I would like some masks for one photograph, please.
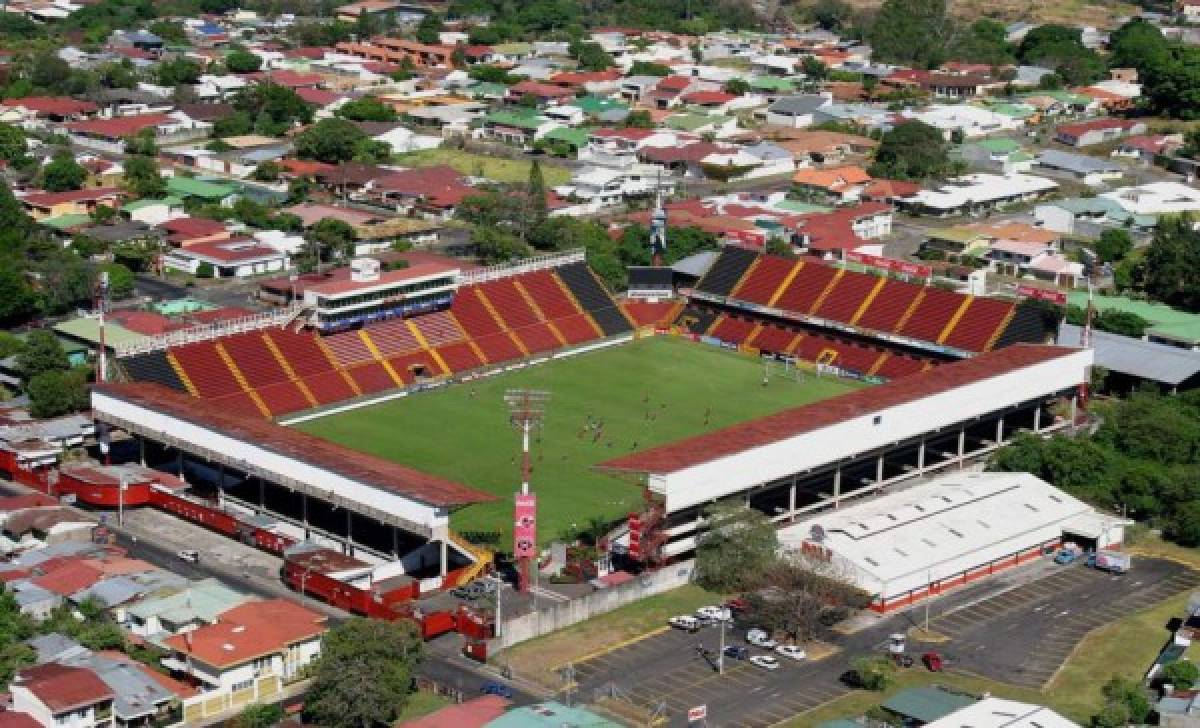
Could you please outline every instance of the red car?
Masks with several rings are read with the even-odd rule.
[[[742,612],[748,608],[748,604],[745,599],[738,597],[729,600],[723,604],[724,607],[735,613]]]

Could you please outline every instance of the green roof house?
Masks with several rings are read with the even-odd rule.
[[[191,198],[197,198],[207,202],[220,202],[236,193],[236,188],[231,185],[180,176],[173,176],[167,180],[167,190],[173,196],[184,199]]]

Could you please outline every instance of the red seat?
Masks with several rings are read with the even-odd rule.
[[[341,372],[332,370],[311,374],[303,378],[304,384],[318,401],[322,405],[328,404],[355,397],[355,392],[345,380]]]
[[[895,328],[911,304],[924,289],[923,287],[893,280],[889,280],[877,295],[857,323],[862,327],[883,332],[893,332]]]
[[[252,389],[287,380],[288,376],[275,356],[267,346],[262,337],[262,332],[254,331],[222,337],[219,341]]]
[[[819,317],[829,320],[848,323],[861,305],[880,280],[877,276],[847,271],[814,314]]]
[[[755,324],[746,320],[727,315],[723,315],[711,330],[709,335],[726,342],[739,345],[747,339],[754,328]]]
[[[452,373],[467,371],[480,367],[484,364],[467,342],[458,342],[439,347],[437,351],[450,369]]]
[[[546,323],[536,322],[514,331],[530,353],[553,351],[562,345]]]
[[[256,392],[274,417],[311,408],[313,406],[294,382],[285,380],[257,388]]]
[[[474,286],[466,286],[459,289],[455,295],[451,311],[456,319],[468,336],[478,339],[501,331],[500,327],[485,306],[477,294]]]
[[[802,313],[808,313],[826,287],[836,274],[838,270],[820,263],[807,261],[782,294],[776,304],[775,308]]]
[[[488,300],[509,329],[516,329],[537,323],[541,320],[539,315],[531,308],[515,285],[513,278],[506,278],[481,284],[478,289]]]
[[[952,321],[955,314],[965,300],[965,295],[933,287],[926,289],[926,294],[908,319],[897,333],[924,341],[936,342],[944,328]]]
[[[364,394],[371,394],[395,388],[396,384],[381,363],[372,361],[354,366],[347,370]]]
[[[201,397],[217,397],[241,391],[241,387],[234,375],[216,349],[215,341],[210,340],[188,344],[171,350],[174,357],[181,367],[189,380],[195,387]]]
[[[1014,304],[1010,302],[985,298],[975,298],[956,327],[951,331],[944,343],[949,346],[974,352],[982,352],[1012,311]]]
[[[548,269],[525,274],[520,277],[521,283],[549,320],[554,320],[577,315],[582,312],[573,299],[565,293],[554,272]]]
[[[323,340],[340,365],[346,367],[362,362],[371,361],[374,357],[359,334],[357,330],[353,330],[325,336]]]
[[[318,344],[315,334],[308,332],[295,333],[287,329],[272,329],[263,332],[275,345],[296,375],[302,377],[309,375],[332,370],[333,366]]]

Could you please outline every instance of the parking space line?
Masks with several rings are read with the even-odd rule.
[[[669,631],[673,628],[669,626],[663,626],[651,631],[616,643],[573,660],[572,663],[582,663],[598,657],[612,653],[623,648]],[[565,664],[557,666],[554,670],[561,669]]]

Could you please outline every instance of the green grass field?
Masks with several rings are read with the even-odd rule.
[[[470,506],[452,514],[452,526],[459,531],[500,531],[503,545],[510,541],[513,493],[519,488],[519,434],[509,426],[503,395],[508,388],[527,387],[551,392],[543,429],[533,448],[533,488],[539,495],[539,540],[546,542],[584,529],[591,518],[616,519],[639,505],[641,491],[635,484],[596,472],[590,466],[614,457],[849,391],[859,385],[806,373],[801,381],[776,376],[762,386],[763,365],[755,358],[687,341],[656,337],[406,398],[301,424],[300,428],[315,435],[458,481],[501,497],[499,502]],[[587,418],[604,423],[601,437],[586,428]]]

